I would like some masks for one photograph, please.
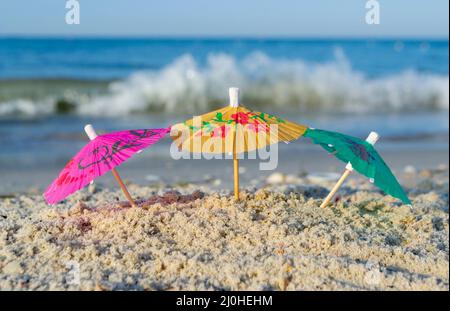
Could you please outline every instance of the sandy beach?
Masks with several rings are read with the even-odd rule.
[[[211,181],[170,185],[160,182],[146,186],[129,184],[130,191],[138,198],[139,208],[128,207],[118,189],[95,184],[77,193],[55,207],[48,206],[39,194],[5,194],[0,200],[0,290],[15,290],[449,290],[448,165],[427,169],[406,168],[400,176],[414,205],[412,209],[381,193],[362,177],[354,174],[341,190],[333,206],[322,210],[319,205],[338,175],[298,174],[271,173],[259,181],[260,187],[254,189],[250,184],[241,194],[241,203],[234,203],[228,190],[216,191]]]
[[[265,14],[258,27],[260,4],[223,5],[233,9],[231,24],[224,10],[194,10],[206,18],[189,17],[191,2],[173,22],[181,36],[163,36],[172,16],[172,7],[156,13],[159,5],[141,8],[144,2],[124,8],[108,5],[108,16],[97,16],[104,8],[82,9],[84,27],[70,26],[60,37],[45,33],[28,37],[30,31],[20,31],[20,36],[0,36],[0,290],[409,290],[449,291],[449,35],[421,35],[427,26],[448,26],[448,15],[441,17],[430,13],[431,5],[415,9],[422,14],[399,28],[412,31],[410,34],[397,36],[392,25],[372,27],[364,23],[364,4],[346,4],[345,14],[335,14],[340,11],[337,3],[329,6],[330,20],[318,4],[263,5]],[[256,120],[275,120],[295,135],[280,135],[279,144],[239,161],[240,202],[233,201],[233,161],[229,159],[174,159],[177,149],[169,135],[132,156],[129,138],[106,145],[111,146],[111,155],[98,160],[100,148],[93,149],[81,170],[80,161],[69,162],[90,140],[83,129],[91,123],[99,135],[132,129],[163,129],[237,102],[229,99],[229,87],[240,87],[240,105],[262,113]],[[413,209],[384,194],[366,178],[354,172],[339,190],[329,208],[320,208],[322,201],[341,175],[348,159],[339,160],[344,155],[312,143],[310,135],[300,136],[299,128],[322,129],[364,139],[374,130],[381,136],[374,147],[384,160],[369,161],[372,167],[383,167],[385,161],[413,203]],[[38,34],[40,25],[57,30],[64,23],[64,7],[45,6],[45,14],[37,7],[29,12],[37,14],[35,19],[24,15],[20,4],[8,16],[16,19],[11,25],[20,26],[18,15],[33,22],[28,30]],[[74,175],[64,175],[50,192],[54,195],[62,186],[86,185],[95,178],[94,182],[52,207],[45,201],[42,194],[68,163],[79,164]],[[138,207],[130,207],[109,169],[115,165]],[[154,31],[155,37],[124,36],[118,34],[135,26]],[[240,29],[229,37],[217,34],[203,35],[214,23],[221,27]],[[238,122],[226,113],[206,118],[226,131],[221,122]],[[341,27],[342,36],[316,31],[315,22],[330,30]],[[267,25],[281,27],[284,21],[290,30],[271,36]],[[200,33],[192,31],[193,37],[182,35],[184,30],[205,21]],[[353,148],[362,160],[371,158],[358,144]],[[121,16],[120,33],[114,18],[109,26],[102,23],[115,16]],[[372,182],[392,186],[379,175]],[[418,22],[429,11],[432,23]],[[387,14],[404,14],[405,5]],[[86,31],[87,37],[76,35],[77,29]],[[242,12],[243,28],[236,25]],[[206,135],[218,135],[218,126]],[[267,171],[259,164],[272,162]],[[293,28],[305,32],[297,38]],[[165,23],[143,26],[148,21]],[[254,29],[262,33],[248,36]]]

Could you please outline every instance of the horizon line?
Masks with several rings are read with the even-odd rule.
[[[171,35],[133,35],[97,34],[0,34],[0,39],[149,39],[172,40],[190,40],[194,39],[207,40],[334,40],[393,40],[426,40],[449,41],[449,36],[431,35],[373,35],[266,35],[204,35],[200,34],[192,35],[183,34]]]

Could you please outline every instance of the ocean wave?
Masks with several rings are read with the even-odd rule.
[[[159,70],[136,72],[125,79],[111,82],[103,93],[88,94],[80,91],[65,92],[70,95],[57,96],[50,94],[42,99],[15,98],[0,102],[0,116],[17,115],[27,115],[31,116],[61,112],[97,116],[119,116],[147,112],[188,113],[202,113],[210,109],[221,107],[227,103],[227,89],[231,86],[241,87],[242,103],[253,108],[285,109],[293,109],[300,112],[351,113],[422,111],[449,111],[449,76],[418,73],[414,71],[405,71],[389,76],[374,78],[368,78],[361,72],[354,70],[340,49],[335,51],[335,61],[324,63],[308,63],[302,60],[275,59],[257,51],[240,60],[226,54],[210,54],[205,64],[201,65],[190,55],[181,56],[165,67]]]

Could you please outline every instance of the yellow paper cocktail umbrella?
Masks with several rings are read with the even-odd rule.
[[[174,138],[180,150],[196,153],[216,154],[221,153],[227,154],[233,157],[234,169],[234,191],[235,199],[238,200],[239,196],[239,167],[238,154],[255,150],[280,141],[288,142],[298,138],[304,134],[307,128],[306,126],[297,124],[267,113],[259,112],[251,110],[239,105],[239,88],[229,88],[230,103],[229,106],[195,117],[184,122],[172,126],[171,136]]]

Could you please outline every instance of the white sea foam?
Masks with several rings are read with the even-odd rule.
[[[33,116],[49,114],[53,113],[54,109],[53,110],[54,105],[52,101],[48,100],[38,102],[27,99],[23,99],[19,98],[20,99],[16,99],[9,101],[0,103],[0,116]]]
[[[368,78],[364,74],[353,69],[341,51],[337,49],[335,60],[328,63],[308,63],[301,60],[287,60],[270,58],[262,53],[256,52],[239,61],[227,54],[210,54],[205,65],[199,65],[191,55],[184,55],[160,70],[136,72],[126,79],[110,83],[106,93],[94,95],[78,94],[70,99],[76,103],[74,113],[82,115],[120,116],[151,111],[162,111],[172,113],[182,112],[197,113],[225,105],[227,101],[227,89],[231,86],[239,86],[242,90],[242,104],[256,108],[261,106],[288,107],[300,111],[359,113],[387,111],[449,111],[449,76],[422,74],[412,71],[408,71],[378,78]],[[50,97],[42,101],[34,101],[19,99],[0,104],[0,115],[19,113],[30,115],[48,113],[56,110],[56,99]],[[53,102],[54,110],[49,102]]]

